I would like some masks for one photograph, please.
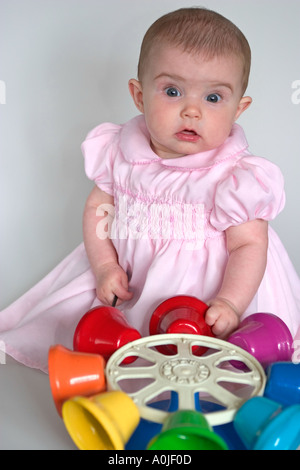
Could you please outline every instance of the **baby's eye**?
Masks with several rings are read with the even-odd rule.
[[[209,94],[206,98],[207,101],[211,103],[216,103],[220,101],[222,99],[220,95],[216,93],[211,93],[213,94]]]
[[[165,93],[170,97],[177,97],[181,96],[181,94],[179,90],[175,87],[169,87],[165,89]]]

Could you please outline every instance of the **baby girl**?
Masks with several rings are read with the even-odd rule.
[[[250,155],[242,129],[234,123],[252,102],[251,97],[244,96],[250,71],[251,52],[246,38],[232,23],[218,14],[204,9],[193,8],[180,10],[164,16],[154,23],[145,36],[141,50],[137,79],[129,80],[129,89],[137,109],[144,115],[120,127],[109,125],[100,126],[90,134],[83,146],[86,162],[87,174],[97,183],[87,202],[84,218],[84,235],[86,250],[97,281],[97,296],[102,303],[110,305],[115,294],[126,311],[137,312],[129,318],[140,327],[144,322],[134,317],[149,311],[147,305],[152,307],[168,294],[190,293],[206,301],[210,307],[205,316],[215,335],[224,338],[238,326],[241,316],[247,311],[265,310],[282,315],[284,310],[278,308],[282,301],[274,298],[286,296],[281,278],[289,275],[289,267],[277,266],[283,249],[268,226],[268,221],[280,212],[284,204],[283,180],[280,171],[268,161]],[[152,238],[147,224],[148,237],[143,233],[139,239],[115,240],[95,236],[99,217],[96,209],[104,204],[119,205],[124,198],[129,206],[137,200],[148,206],[148,218],[151,214],[151,205],[189,204],[199,218],[195,206],[203,204],[203,244],[187,247],[187,240]],[[299,309],[296,303],[290,308],[285,306],[285,316],[289,324],[298,325]],[[115,223],[121,220],[117,210]]]
[[[112,305],[114,297],[118,298],[117,306],[127,317],[130,324],[144,336],[149,335],[149,321],[154,310],[162,301],[177,295],[191,295],[209,304],[205,320],[217,337],[226,338],[239,325],[240,319],[255,312],[268,312],[282,317],[294,336],[300,324],[300,281],[281,242],[268,223],[283,209],[285,200],[283,177],[277,166],[265,159],[251,154],[243,130],[236,122],[252,101],[246,93],[250,68],[251,54],[247,40],[234,24],[219,14],[203,8],[184,8],[161,17],[149,28],[142,43],[137,78],[129,80],[129,91],[140,114],[123,125],[104,123],[92,130],[82,145],[87,176],[95,182],[84,211],[84,242],[32,290],[0,314],[0,339],[6,344],[7,352],[28,365],[46,369],[48,348],[51,344],[60,343],[71,348],[74,331],[81,317],[94,305]]]

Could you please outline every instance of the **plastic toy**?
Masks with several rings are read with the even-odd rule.
[[[150,335],[163,334],[167,333],[172,334],[178,333],[187,334],[195,334],[213,337],[214,336],[210,327],[205,323],[205,314],[208,308],[208,306],[200,300],[194,297],[181,295],[170,298],[161,303],[152,314],[149,325],[149,329]],[[172,346],[164,349],[158,348],[165,354],[169,353],[172,354]],[[204,348],[199,348],[193,352],[199,355],[204,353],[206,349]]]
[[[65,425],[72,439],[80,450],[124,450],[125,445],[138,425],[140,417],[138,409],[130,397],[126,394],[120,391],[112,391],[96,395],[90,398],[80,397],[75,397],[63,403],[62,414]]]
[[[204,415],[211,426],[227,423],[232,420],[236,411],[246,399],[263,394],[266,376],[263,369],[254,357],[239,347],[233,347],[230,343],[214,338],[196,335],[178,334],[153,335],[136,341],[122,347],[113,354],[106,365],[106,376],[108,389],[126,391],[138,407],[142,418],[152,421],[163,423],[170,412],[151,407],[151,402],[158,401],[163,392],[172,391],[178,396],[178,410],[196,410],[201,411],[201,399],[221,404],[221,409]],[[163,354],[157,350],[157,346],[170,346],[177,349],[172,356]],[[128,368],[123,362],[125,358],[133,355],[139,359]],[[238,361],[244,363],[247,371],[242,371],[231,366],[231,361]],[[202,347],[207,349],[206,353],[200,356],[193,354],[193,347]]]
[[[96,307],[85,314],[78,324],[74,336],[74,352],[58,345],[49,349],[49,378],[54,402],[72,439],[79,449],[116,450],[130,449],[169,450],[220,449],[293,450],[300,446],[300,364],[291,364],[293,339],[285,323],[275,315],[268,313],[256,313],[243,320],[237,330],[225,341],[215,338],[205,320],[207,305],[194,297],[186,296],[176,296],[161,303],[153,313],[149,325],[150,336],[145,338],[129,325],[124,315],[116,307],[116,297],[112,307]]]
[[[61,416],[62,403],[71,397],[78,395],[89,396],[106,390],[105,367],[104,359],[99,355],[84,353],[74,352],[60,345],[50,347],[48,358],[49,380],[52,394],[57,411]]]
[[[200,300],[194,297],[188,296],[177,296],[170,298],[160,304],[153,313],[150,322],[149,327],[150,335],[169,333],[176,333],[193,334],[213,336],[210,327],[205,323],[204,319],[208,306]]]
[[[161,423],[157,423],[141,418],[139,424],[126,445],[125,449],[130,451],[145,450],[153,438],[162,432],[163,425]],[[225,424],[212,427],[213,431],[225,442],[229,450],[247,450],[234,428],[233,421]],[[221,408],[219,405],[209,402],[205,403],[201,400],[202,413],[205,417],[205,413],[215,411]],[[171,411],[169,407],[170,401],[168,400],[164,400],[155,403],[155,406],[165,410]]]
[[[115,307],[106,307],[102,306],[90,310],[82,317],[77,326],[74,334],[73,343],[73,347],[75,351],[88,352],[102,355],[106,361],[119,348],[128,343],[141,338],[140,333],[129,325],[123,313]],[[127,363],[134,361],[134,357],[125,359]]]
[[[300,404],[300,363],[284,362],[278,362],[270,365],[267,371],[267,376],[268,378],[264,396],[279,403],[284,406],[290,406],[296,404]]]
[[[163,425],[162,432],[153,438],[150,442],[147,447],[148,450],[227,450],[228,448],[223,439],[214,433],[202,413],[191,410],[182,410],[170,414]]]
[[[244,349],[255,357],[262,365],[265,369],[270,363],[281,361],[290,361],[293,353],[292,349],[293,339],[288,328],[280,318],[270,313],[257,313],[249,316],[242,321],[238,329],[228,338],[228,342]]]
[[[249,450],[296,450],[300,443],[300,405],[294,405],[284,409],[277,403],[264,397],[254,397],[248,401],[238,410],[234,419],[234,425],[239,435]]]

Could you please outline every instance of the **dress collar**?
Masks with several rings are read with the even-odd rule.
[[[159,162],[165,166],[184,170],[195,169],[201,169],[208,168],[220,162],[237,154],[248,148],[248,144],[243,129],[237,124],[233,125],[230,135],[222,145],[215,149],[174,159],[163,159],[153,152],[150,146],[150,136],[146,126],[145,120],[143,115],[139,115],[129,121],[122,127],[120,137],[120,147],[126,160],[134,164],[147,164],[155,162]]]

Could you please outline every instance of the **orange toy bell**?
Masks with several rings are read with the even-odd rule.
[[[90,396],[106,390],[105,370],[105,362],[102,356],[94,354],[74,352],[60,345],[55,345],[50,348],[48,356],[48,360],[49,378],[51,390],[55,405],[57,410],[60,415],[62,414],[62,404],[68,399],[77,395],[84,396]]]

